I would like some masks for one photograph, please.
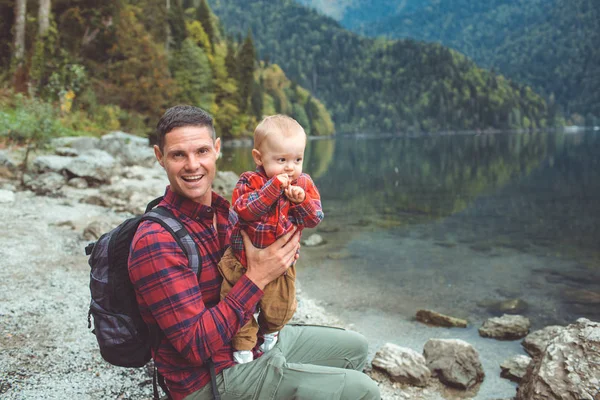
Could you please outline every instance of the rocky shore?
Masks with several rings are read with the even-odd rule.
[[[127,369],[111,366],[101,359],[95,339],[86,325],[89,302],[89,268],[83,250],[86,244],[132,215],[143,212],[146,203],[161,194],[167,182],[163,171],[157,165],[146,140],[122,133],[113,133],[100,138],[62,138],[53,142],[51,154],[37,155],[21,185],[17,168],[21,155],[19,149],[0,150],[0,217],[3,222],[0,247],[0,397],[10,399],[150,399],[152,395],[151,374],[145,369]],[[531,333],[528,319],[516,314],[487,320],[479,329],[479,334],[492,340],[520,340],[528,356],[507,354],[502,367],[502,377],[520,383],[516,399],[600,399],[600,324],[582,318],[567,326],[553,326]],[[388,343],[377,350],[366,371],[379,383],[383,399],[477,399],[477,388],[485,378],[479,354],[469,343],[458,339],[430,339],[419,352]],[[319,304],[299,290],[299,310],[292,322],[353,327],[349,323],[330,314]],[[415,317],[421,322],[456,329],[466,326],[465,321],[428,310],[420,310]],[[238,177],[230,172],[219,172],[214,185],[217,191],[228,197]],[[318,237],[307,237],[307,246],[318,243]]]

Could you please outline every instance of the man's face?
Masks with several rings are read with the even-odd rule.
[[[217,156],[220,150],[220,137],[213,141],[210,128],[194,126],[177,127],[166,134],[163,152],[155,145],[154,149],[157,160],[165,170],[172,190],[176,193],[198,203],[209,206],[211,205],[212,192],[211,187],[215,176]]]

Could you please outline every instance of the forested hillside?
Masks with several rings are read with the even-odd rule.
[[[331,135],[335,130],[329,113],[320,101],[307,90],[287,78],[284,71],[277,65],[258,62],[252,34],[229,35],[205,0],[114,0],[99,2],[91,0],[0,0],[0,123],[0,139],[24,140],[50,135],[90,133],[99,134],[118,129],[143,134],[150,133],[158,118],[167,107],[181,102],[206,108],[214,115],[219,134],[227,138],[251,134],[258,121],[266,114],[283,113],[293,116],[313,135]]]
[[[211,3],[214,11],[228,29],[236,29],[241,33],[251,30],[261,58],[279,63],[289,76],[321,99],[332,113],[338,132],[395,132],[409,130],[425,131],[459,129],[514,128],[529,128],[544,127],[555,123],[556,110],[547,106],[543,99],[527,86],[519,85],[491,72],[479,68],[470,60],[456,52],[435,44],[424,44],[409,40],[377,40],[361,37],[342,28],[337,22],[295,2],[284,0],[258,0],[250,2],[242,0],[222,0]]]
[[[551,102],[557,102],[573,123],[583,123],[584,117],[588,124],[600,124],[600,0],[458,0],[449,1],[433,0],[408,0],[397,2],[386,0],[338,2],[334,5],[325,0],[298,0],[333,16],[349,29],[372,36],[384,36],[392,38],[408,38],[441,43],[462,52],[482,65],[519,82],[529,84]]]

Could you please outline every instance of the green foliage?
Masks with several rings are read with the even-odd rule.
[[[600,52],[597,47],[600,42],[600,3],[596,0],[491,0],[487,1],[463,0],[444,2],[430,0],[404,9],[395,15],[387,17],[373,15],[372,23],[358,25],[356,20],[348,19],[347,25],[371,35],[384,35],[397,38],[405,37],[438,42],[463,52],[480,64],[494,69],[517,81],[530,85],[548,98],[552,95],[569,116],[573,113],[590,114],[600,117]],[[367,11],[358,7],[350,13],[360,15]],[[368,10],[375,11],[370,4]]]
[[[522,86],[479,68],[464,56],[441,46],[405,40],[399,41],[363,38],[344,30],[334,21],[300,5],[284,0],[247,2],[240,0],[214,3],[213,10],[226,24],[242,31],[251,30],[254,35],[254,42],[261,55],[267,55],[284,69],[289,77],[319,97],[332,113],[337,129],[343,132],[386,132],[467,129],[510,128],[509,116],[514,108],[521,112],[520,118],[514,119],[512,127],[522,128],[527,120],[532,128],[555,124],[549,117],[544,100]],[[273,97],[277,110],[283,112],[288,111],[282,97],[265,83],[266,92]],[[309,118],[316,114],[317,107],[306,109]]]
[[[202,0],[197,8],[196,19],[201,23],[203,28],[207,35],[212,49],[214,52],[214,47],[217,41],[216,31],[213,20],[213,15],[211,10],[206,0]]]
[[[177,103],[188,103],[209,109],[215,115],[220,135],[227,137],[250,136],[257,122],[273,104],[266,94],[256,70],[257,61],[252,38],[225,39],[224,29],[205,0],[171,0],[169,11],[165,0],[112,0],[104,2],[53,0],[50,31],[43,37],[37,37],[36,7],[28,7],[26,55],[18,76],[21,90],[25,92],[28,84],[30,92],[56,109],[57,121],[68,131],[99,134],[108,130],[121,129],[140,134],[149,133],[164,108]],[[11,17],[10,21],[0,20],[0,47],[11,49],[14,2],[0,0],[0,12]],[[12,77],[17,75],[9,67],[10,58],[0,54],[0,63],[5,67],[0,74],[3,85],[13,87]],[[166,43],[168,31],[171,43]],[[281,102],[286,102],[283,90]]]
[[[263,97],[264,111],[265,115],[280,113],[292,116],[303,126],[307,134],[318,136],[332,135],[335,131],[334,124],[329,113],[321,102],[311,96],[307,90],[289,80],[281,68],[276,64],[272,64],[260,68],[258,76],[263,88],[267,96]]]
[[[115,42],[108,52],[110,62],[103,80],[97,80],[99,92],[104,96],[103,103],[117,104],[121,106],[146,115],[160,115],[171,102],[174,95],[176,86],[170,77],[164,48],[154,42],[137,18],[135,8],[131,6],[126,6],[121,9],[116,22],[115,31]]]
[[[193,21],[186,24],[188,37],[194,41],[196,45],[200,47],[208,54],[212,54],[213,50],[208,36],[199,21]]]
[[[249,31],[239,51],[237,59],[237,77],[239,88],[239,107],[242,112],[247,112],[249,105],[251,96],[254,90],[254,70],[256,57],[254,45],[251,33]]]
[[[0,110],[0,142],[8,141],[19,144],[24,145],[26,149],[23,162],[23,170],[28,169],[28,162],[30,153],[45,146],[52,138],[62,136],[69,136],[75,134],[71,129],[65,128],[59,120],[56,112],[52,105],[35,98],[30,98],[26,97],[21,94],[16,94],[13,99],[14,105],[14,109]]]
[[[208,58],[204,50],[196,45],[192,39],[187,39],[183,41],[180,50],[173,53],[171,63],[171,71],[179,89],[176,99],[178,103],[184,103],[193,105],[208,109],[211,105],[213,101],[212,80],[212,73]]]
[[[185,15],[183,7],[179,1],[175,0],[171,4],[168,14],[168,21],[170,29],[171,35],[171,42],[175,49],[180,49],[183,42],[187,36]]]

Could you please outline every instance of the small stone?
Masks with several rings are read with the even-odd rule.
[[[321,245],[325,243],[325,242],[322,237],[318,234],[311,234],[307,239],[303,241],[303,244],[308,247],[313,247]]]
[[[448,327],[458,327],[467,328],[467,321],[462,319],[444,315],[430,310],[418,310],[416,314],[416,318],[417,320],[426,324],[437,326]]]
[[[15,199],[15,195],[13,191],[8,190],[0,189],[0,204],[14,203]]]

